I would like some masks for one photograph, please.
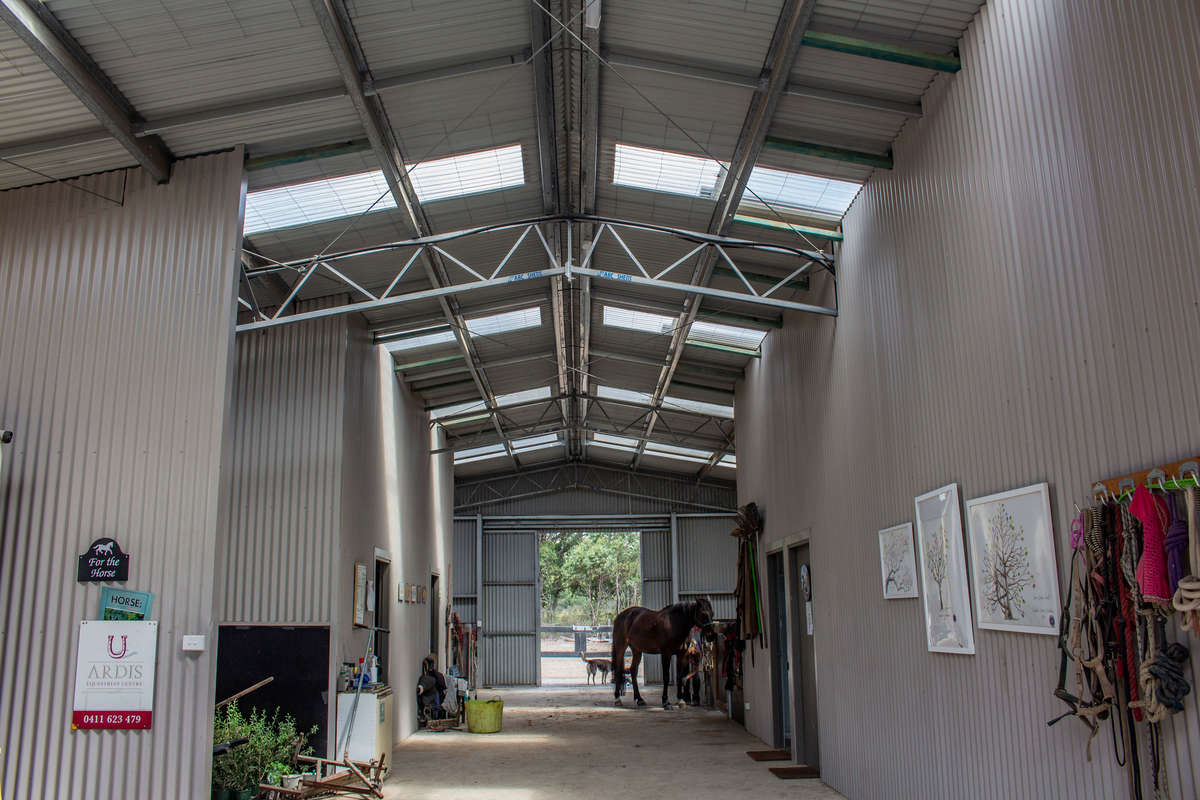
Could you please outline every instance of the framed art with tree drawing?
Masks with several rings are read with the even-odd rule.
[[[976,609],[980,628],[1052,635],[1058,635],[1061,608],[1047,483],[1036,485],[970,500],[966,504]]]
[[[913,527],[911,523],[906,523],[878,531],[884,599],[918,598],[915,556],[913,544]]]
[[[975,652],[959,496],[957,484],[951,484],[915,498],[920,571],[923,587],[927,647],[930,651],[971,655]]]

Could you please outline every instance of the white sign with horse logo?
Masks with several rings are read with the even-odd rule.
[[[86,620],[80,622],[72,726],[76,729],[150,729],[152,719],[157,641],[157,621],[108,621]]]

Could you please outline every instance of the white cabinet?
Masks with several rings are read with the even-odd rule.
[[[350,739],[349,753],[352,760],[364,762],[379,758],[382,753],[387,755],[386,763],[390,770],[392,755],[394,720],[394,700],[390,687],[377,691],[364,690],[360,696]],[[354,701],[354,692],[340,692],[337,701],[337,737],[338,751],[334,754],[335,758],[341,758],[346,746],[345,735]]]

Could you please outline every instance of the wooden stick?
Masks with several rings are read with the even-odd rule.
[[[268,684],[274,680],[274,676],[271,676],[217,703],[215,707],[218,709]]]
[[[377,797],[382,798],[383,794],[362,772],[348,757],[344,762],[351,770]]]
[[[1191,481],[1184,481],[1185,475],[1180,473],[1184,466],[1194,463],[1200,463],[1200,459],[1194,457],[1166,464],[1125,475],[1104,479],[1093,484],[1093,494],[1102,484],[1110,495],[1118,495],[1122,490],[1122,482],[1132,482],[1134,486],[1147,485],[1148,475],[1156,469],[1161,470],[1164,474],[1164,482],[1168,488],[1179,488],[1172,485],[1171,478],[1175,477],[1179,479],[1179,487],[1191,485]],[[1157,486],[1158,482],[1156,480],[1153,486]],[[1187,475],[1191,475],[1190,468]]]

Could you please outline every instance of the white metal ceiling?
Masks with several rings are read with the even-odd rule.
[[[598,46],[603,54],[668,63],[666,71],[626,65],[599,72],[599,86],[587,85],[584,45],[550,23],[552,66],[553,102],[539,104],[531,33],[542,12],[528,0],[429,1],[345,0],[345,9],[366,66],[362,78],[381,81],[377,98],[407,162],[520,143],[526,183],[514,189],[424,203],[424,218],[436,233],[539,216],[547,210],[542,185],[585,182],[578,133],[589,91],[598,98],[594,210],[600,215],[703,231],[714,214],[714,201],[612,185],[615,143],[732,158],[785,2],[781,0],[602,0]],[[164,0],[151,4],[111,0],[46,0],[45,6],[177,158],[243,143],[252,159],[272,158],[270,165],[249,172],[249,190],[380,169],[312,3],[304,0]],[[134,160],[22,41],[0,23],[0,157],[0,189],[132,165]],[[780,98],[768,134],[872,153],[885,154],[933,81],[952,79],[925,68],[803,45],[789,70],[791,85],[901,105],[891,110],[791,93]],[[546,385],[558,396],[561,343],[576,341],[566,316],[556,336],[554,293],[547,281],[526,281],[461,296],[465,318],[498,309],[538,306],[545,321],[536,329],[474,337],[475,352],[495,395]],[[982,4],[979,0],[817,0],[809,29],[947,54]],[[669,338],[604,326],[601,308],[609,302],[678,316],[682,298],[671,291],[592,284],[589,382],[651,394],[668,358]],[[413,225],[401,209],[254,235],[248,243],[255,252],[278,261],[308,258],[336,241],[335,250],[372,246],[413,236]],[[455,343],[397,353],[397,364],[429,363],[409,369],[403,376],[431,406],[479,397],[466,360]],[[743,354],[685,346],[669,396],[730,404],[733,382],[750,358]],[[767,147],[757,163],[834,178],[866,181],[874,167]],[[726,434],[709,419],[665,410],[654,437],[711,449]],[[379,331],[395,332],[447,323],[437,300],[428,300],[369,312],[368,319]],[[399,270],[399,254],[386,251],[339,264],[368,290],[379,291]],[[639,437],[646,408],[593,401],[587,425]],[[780,315],[734,300],[705,300],[703,318],[770,329]],[[445,245],[467,264],[495,266],[510,248],[513,236],[499,234]],[[504,411],[510,435],[564,423],[556,401]],[[627,233],[644,259],[660,268],[681,256],[680,244]],[[613,241],[597,246],[594,266],[632,275],[636,270]],[[509,273],[548,267],[547,253],[532,240],[511,257]],[[295,270],[253,282],[264,304],[298,280]],[[735,223],[734,235],[801,245],[792,233]],[[302,299],[348,291],[338,282],[319,276],[305,286]],[[496,432],[487,420],[450,427],[450,437],[484,438]],[[463,475],[512,468],[516,462],[501,458],[462,465]],[[697,473],[697,464],[647,455],[646,467]],[[586,458],[628,466],[629,453],[591,446]],[[561,307],[571,314],[581,307],[582,283],[563,285]],[[583,10],[579,0],[538,0],[566,20]],[[563,447],[527,453],[518,462],[531,465],[563,458]],[[556,140],[555,175],[543,174],[538,155]],[[399,290],[429,288],[425,271],[414,268]],[[765,256],[753,267],[769,278],[785,267]],[[714,273],[711,286],[738,289],[734,277]],[[538,109],[555,117],[540,133]],[[804,222],[834,228],[837,220],[814,218]],[[467,275],[447,261],[452,282]],[[802,299],[809,293],[795,285],[785,295]],[[504,67],[504,58],[531,62]],[[588,36],[576,18],[572,30]],[[720,465],[711,475],[732,475]]]

